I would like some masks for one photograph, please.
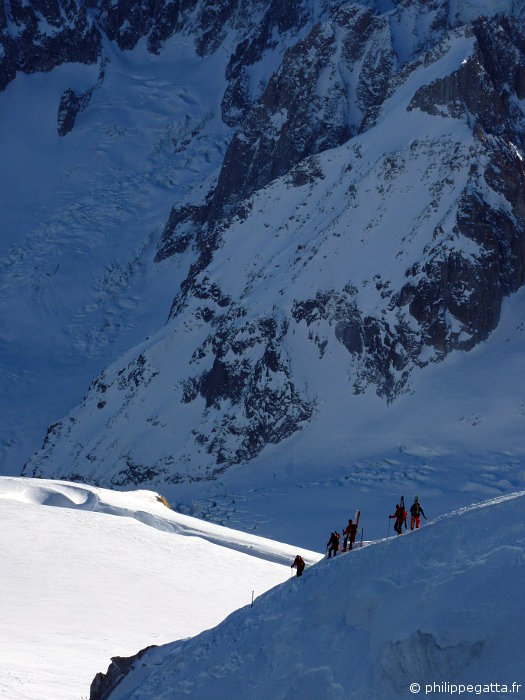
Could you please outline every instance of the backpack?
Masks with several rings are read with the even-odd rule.
[[[412,516],[416,518],[419,517],[420,513],[421,506],[420,506],[419,502],[414,502],[410,510]]]

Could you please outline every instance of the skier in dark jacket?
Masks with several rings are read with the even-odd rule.
[[[334,556],[336,556],[339,546],[340,535],[337,531],[333,531],[327,544],[328,550],[328,558],[330,558],[333,552]]]
[[[292,565],[291,564],[291,568],[296,568],[297,570],[297,577],[301,576],[305,568],[305,563],[303,558],[299,555],[297,555]]]
[[[396,503],[396,510],[394,514],[389,516],[390,519],[395,518],[396,520],[394,525],[394,529],[400,536],[402,533],[402,527],[404,522],[405,528],[407,530],[407,525],[406,520],[408,515],[406,511],[403,507]]]
[[[348,524],[343,533],[345,537],[344,536],[343,548],[343,552],[347,552],[347,549],[351,550],[355,540],[358,528],[358,526],[354,523],[352,519],[349,519]]]
[[[411,524],[410,529],[413,530],[414,528],[419,529],[420,525],[420,515],[423,515],[426,521],[427,519],[424,512],[418,500],[418,496],[416,495],[413,503],[410,509],[411,517]]]

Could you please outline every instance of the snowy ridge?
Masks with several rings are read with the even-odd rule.
[[[126,493],[54,480],[13,479],[5,477],[1,479],[0,499],[29,504],[88,511],[133,519],[157,530],[182,536],[198,537],[218,546],[224,547],[282,565],[289,564],[299,550],[294,546],[280,543],[250,534],[239,532],[172,511],[162,504],[159,495],[145,490]],[[303,558],[311,565],[321,558],[316,552],[300,549]]]
[[[525,492],[521,491],[447,515],[419,531],[390,538],[306,570],[303,578],[275,589],[259,599],[253,607],[236,612],[215,629],[191,639],[147,652],[107,697],[113,700],[144,700],[185,693],[196,699],[237,697],[239,687],[252,700],[292,698],[298,694],[333,700],[361,698],[368,700],[395,696],[408,697],[410,684],[438,686],[432,697],[451,697],[444,684],[505,684],[509,693],[523,691],[525,680],[522,657],[525,634],[518,622],[525,613],[525,601],[521,593],[525,558],[525,538],[522,525],[525,512]],[[199,658],[199,673],[194,673],[194,659]]]
[[[113,655],[129,656],[145,644],[160,644],[194,635],[219,623],[226,615],[277,584],[290,578],[290,565],[298,551],[312,564],[322,555],[174,514],[150,492],[119,493],[62,482],[0,478],[0,567],[2,574],[0,649],[0,696],[10,700],[67,700],[87,698],[92,677],[98,668],[104,668]]]

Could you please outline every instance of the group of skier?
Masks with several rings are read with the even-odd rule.
[[[407,530],[407,520],[408,514],[405,508],[404,499],[402,496],[400,504],[396,504],[396,509],[394,515],[389,515],[389,519],[395,519],[394,530],[401,536],[403,524]],[[420,525],[420,517],[421,515],[427,520],[426,516],[420,503],[417,494],[410,509],[411,520],[410,523],[410,529],[414,531],[414,528],[419,529]]]
[[[353,548],[358,530],[359,516],[359,511],[357,511],[355,517],[355,521],[350,518],[347,525],[343,531],[344,538],[342,551],[345,552]],[[341,535],[337,531],[333,531],[327,544],[328,558],[338,553]],[[298,554],[290,568],[296,568],[297,573],[297,577],[301,576],[305,567],[304,559]]]
[[[350,518],[347,525],[343,531],[344,538],[343,539],[343,546],[342,551],[345,552],[353,548],[358,530],[359,518],[359,510],[355,517],[355,521]],[[339,549],[341,535],[337,531],[333,531],[327,544],[328,558],[330,558],[333,554],[335,557]]]
[[[359,519],[360,511],[356,511],[355,521],[350,518],[346,527],[343,531],[344,538],[342,552],[352,550],[358,531]],[[406,531],[408,528],[407,523],[408,513],[405,509],[404,497],[401,497],[400,503],[396,505],[396,509],[394,515],[389,515],[389,519],[395,519],[394,530],[401,536],[404,523]],[[420,503],[417,494],[414,499],[414,502],[410,508],[410,530],[419,529],[421,515],[426,521],[427,518]],[[339,550],[341,535],[338,531],[332,531],[327,545],[327,558],[335,557]],[[305,568],[305,563],[303,558],[298,554],[290,568],[296,568],[297,573],[297,577],[301,576]]]

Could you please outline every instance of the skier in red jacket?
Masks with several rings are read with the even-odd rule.
[[[297,577],[301,576],[305,568],[305,563],[303,558],[299,555],[297,555],[292,565],[291,564],[291,568],[296,568],[297,570]]]
[[[407,530],[407,524],[406,520],[408,514],[404,508],[398,504],[396,504],[396,510],[394,515],[389,515],[390,520],[395,517],[396,521],[394,525],[394,529],[400,536],[402,533],[402,527],[404,522],[405,528]]]
[[[327,544],[328,552],[328,558],[331,558],[332,552],[335,557],[340,546],[339,545],[340,535],[337,531],[333,531]]]
[[[343,545],[343,552],[347,552],[347,549],[352,550],[352,547],[355,542],[358,526],[354,523],[352,519],[349,519],[348,524],[343,533],[345,535]]]

